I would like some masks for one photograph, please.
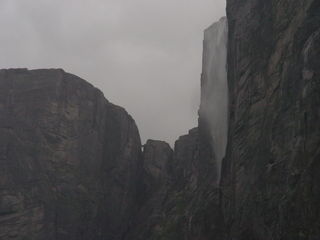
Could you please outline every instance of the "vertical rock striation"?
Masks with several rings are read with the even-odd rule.
[[[0,70],[0,223],[0,240],[55,240],[122,239],[138,206],[138,196],[142,170],[140,137],[134,121],[123,109],[108,102],[101,92],[80,78],[60,70],[37,70],[15,69],[15,70]]]
[[[228,81],[230,90],[229,109],[230,115],[228,148],[222,174],[223,210],[228,229],[229,239],[247,240],[282,239],[320,239],[320,233],[320,154],[320,111],[320,60],[320,2],[316,0],[274,0],[270,1],[260,0],[239,1],[235,0],[227,0],[227,11],[229,26],[228,65]]]
[[[227,8],[228,18],[228,77],[229,101],[222,102],[221,106],[228,104],[228,109],[216,106],[221,98],[221,90],[227,86],[219,83],[224,65],[214,57],[222,56],[214,43],[214,34],[217,24],[207,30],[204,45],[204,53],[202,81],[202,94],[199,123],[199,128],[191,131],[176,142],[170,169],[171,177],[166,185],[167,196],[159,207],[162,216],[151,232],[150,239],[177,239],[196,240],[200,239],[251,240],[311,240],[320,238],[320,175],[320,127],[319,123],[320,87],[319,80],[320,70],[320,4],[317,0],[293,1],[284,0],[276,1],[253,0],[245,1],[228,0]],[[225,146],[226,140],[221,138],[215,139],[219,132],[214,132],[229,112],[228,135],[228,145],[221,172],[221,184],[217,188],[217,170],[219,163],[217,148]]]

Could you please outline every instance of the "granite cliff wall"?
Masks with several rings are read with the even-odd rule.
[[[145,181],[148,185],[147,197],[135,221],[136,225],[128,236],[127,240],[142,240],[146,239],[153,240],[206,240],[222,238],[224,225],[219,204],[219,182],[222,158],[224,157],[226,147],[228,116],[228,93],[226,68],[227,30],[227,18],[223,18],[205,30],[203,45],[203,67],[201,81],[201,105],[199,111],[199,127],[190,130],[188,134],[180,137],[176,142],[173,150],[165,143],[157,141],[148,141],[144,148],[144,155]]]
[[[227,227],[228,239],[246,240],[251,239],[258,240],[271,239],[275,240],[286,239],[320,239],[320,160],[320,114],[319,110],[320,96],[320,2],[316,0],[269,0],[251,0],[245,1],[227,0],[227,14],[229,25],[228,64],[228,82],[230,91],[229,106],[229,133],[227,155],[225,159],[222,174],[222,208]]]
[[[189,131],[187,135],[181,136],[176,142],[173,151],[168,144],[158,141],[148,141],[144,148],[145,183],[148,183],[147,192],[139,212],[136,216],[134,221],[136,224],[132,227],[127,236],[126,240],[197,240],[206,240],[213,239],[220,235],[223,222],[220,221],[219,196],[216,181],[216,170],[214,162],[214,157],[211,146],[211,138],[210,134],[207,130],[203,132],[201,128],[196,128]],[[162,164],[157,164],[156,171],[154,165],[160,159]],[[162,175],[157,171],[161,168]],[[165,167],[158,167],[164,164]]]
[[[0,236],[0,240],[40,240],[121,239],[129,227],[131,220],[139,205],[141,174],[142,170],[140,137],[134,121],[123,109],[108,102],[101,92],[80,78],[60,70],[37,70],[15,69],[15,70],[0,70]]]
[[[320,174],[320,127],[319,122],[320,86],[319,81],[320,57],[320,2],[313,0],[301,1],[295,0],[291,1],[285,0],[275,1],[253,0],[245,1],[227,0],[228,30],[228,55],[227,59],[228,73],[229,103],[228,143],[226,155],[223,161],[220,186],[217,185],[217,161],[210,131],[210,124],[207,120],[205,111],[200,108],[199,128],[180,138],[176,143],[172,159],[171,179],[167,184],[167,196],[157,208],[162,214],[149,234],[155,239],[182,239],[265,240],[314,240],[320,238]],[[204,61],[204,69],[202,77],[202,107],[214,107],[216,103],[209,95],[215,91],[208,83],[208,70],[216,68]],[[210,45],[204,45],[204,60],[210,56]]]

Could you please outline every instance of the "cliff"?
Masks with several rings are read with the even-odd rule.
[[[123,109],[108,102],[101,92],[82,79],[61,70],[42,70],[10,69],[0,71],[0,153],[2,166],[0,174],[0,239],[6,240],[79,239],[132,239],[193,239],[211,234],[212,212],[205,213],[206,208],[215,209],[217,200],[216,183],[212,184],[216,177],[214,159],[208,133],[205,128],[190,130],[189,134],[181,137],[176,142],[174,152],[166,142],[148,140],[141,153],[140,137],[134,121]]]
[[[132,218],[139,205],[141,174],[142,170],[140,137],[134,121],[123,109],[108,102],[101,92],[80,78],[60,70],[37,70],[15,69],[15,70],[0,70],[0,223],[0,240],[18,240],[83,239],[121,239],[129,227]]]
[[[220,211],[217,204],[219,195],[215,181],[216,179],[215,168],[214,159],[212,155],[211,146],[202,141],[202,134],[198,128],[190,130],[188,134],[180,137],[176,142],[173,151],[166,143],[158,141],[148,141],[144,148],[145,183],[148,183],[147,192],[145,199],[140,210],[135,219],[135,224],[129,233],[126,239],[135,240],[160,240],[175,239],[173,240],[211,239],[218,235],[221,228]],[[162,169],[162,174],[159,174],[159,169]]]
[[[198,130],[193,130],[187,135],[182,137],[176,142],[171,167],[167,171],[173,175],[166,184],[167,197],[162,198],[161,204],[157,206],[157,212],[162,214],[148,235],[141,239],[191,239],[256,240],[287,239],[308,240],[320,238],[320,183],[319,178],[320,166],[319,162],[320,144],[319,106],[320,102],[319,72],[320,36],[320,3],[314,0],[302,1],[271,1],[257,0],[243,1],[229,0],[227,6],[228,23],[227,56],[229,98],[228,103],[228,144],[226,154],[222,162],[221,183],[217,182],[219,171],[218,151],[222,149],[223,143],[217,145],[215,136],[219,135],[219,128],[225,109],[217,110],[224,102],[222,75],[223,61],[217,61],[215,57],[222,56],[221,49],[216,49],[220,31],[215,30],[214,25],[205,32],[203,69],[202,78],[202,98]]]
[[[226,62],[227,54],[227,18],[223,18],[205,30],[203,46],[203,67],[201,81],[201,103],[199,111],[199,127],[190,130],[188,134],[180,137],[176,142],[171,157],[166,157],[169,150],[160,142],[147,142],[144,152],[147,176],[145,181],[149,183],[156,182],[157,176],[155,176],[153,168],[148,167],[148,163],[159,162],[162,170],[163,180],[159,189],[155,183],[148,186],[156,191],[147,193],[148,198],[141,208],[136,221],[137,225],[127,239],[173,240],[200,240],[221,239],[224,235],[224,223],[220,205],[220,194],[219,183],[221,163],[224,156],[226,147],[228,116],[228,98]]]
[[[319,82],[320,66],[320,2],[316,0],[274,0],[270,1],[260,0],[239,1],[227,0],[227,15],[229,23],[228,62],[229,108],[229,130],[227,156],[224,162],[222,174],[222,207],[227,227],[228,239],[237,239],[241,240],[254,239],[260,240],[269,239],[320,239],[320,154],[320,127],[319,122],[320,86]]]

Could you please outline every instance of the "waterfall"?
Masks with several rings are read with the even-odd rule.
[[[226,151],[228,127],[228,94],[227,71],[227,35],[228,29],[226,17],[220,19],[220,21],[215,23],[205,30],[204,36],[203,57],[203,65],[201,81],[201,97],[200,116],[206,123],[209,128],[212,139],[213,150],[215,155],[217,170],[217,181],[220,182],[221,166]]]

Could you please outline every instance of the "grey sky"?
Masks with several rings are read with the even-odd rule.
[[[201,63],[203,33],[204,29],[225,14],[225,0],[0,0],[0,7],[0,68],[25,67],[32,68],[62,68],[87,80],[103,91],[107,99],[114,103],[125,107],[137,122],[143,142],[148,138],[165,140],[173,144],[177,137],[185,133],[191,128],[197,125],[197,113],[199,102]]]

